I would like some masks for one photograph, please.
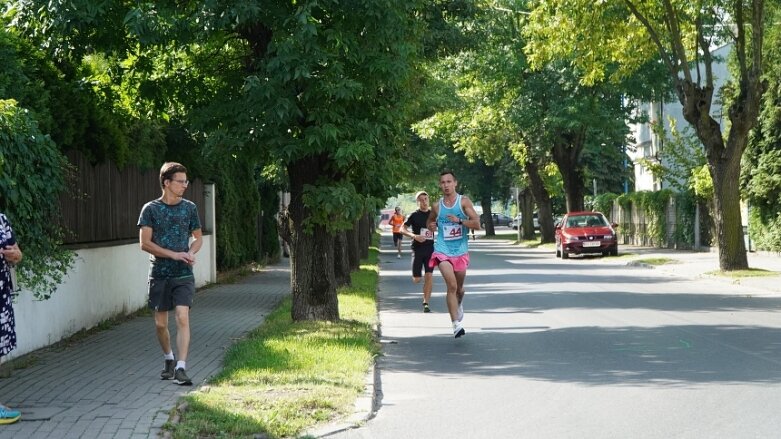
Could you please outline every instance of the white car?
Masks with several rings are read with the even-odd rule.
[[[522,216],[523,215],[519,214],[513,219],[512,224],[512,228],[517,230],[521,221]],[[537,212],[534,212],[533,217],[533,226],[535,230],[539,230],[539,225],[538,216]]]

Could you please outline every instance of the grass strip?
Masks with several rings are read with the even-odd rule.
[[[260,326],[230,348],[226,353],[223,370],[201,389],[183,397],[186,407],[178,423],[165,425],[174,438],[208,437],[213,438],[252,438],[257,437],[282,438],[293,437],[314,426],[351,414],[355,400],[363,392],[365,375],[379,351],[375,329],[378,322],[376,303],[379,249],[377,240],[368,257],[351,277],[352,285],[338,290],[341,321],[335,322],[313,321],[293,322],[290,316],[291,302],[288,297]]]
[[[767,270],[763,269],[754,268],[750,268],[745,270],[723,271],[720,270],[712,271],[705,274],[733,278],[765,277],[777,276],[781,273],[774,271]]]
[[[674,259],[662,257],[655,257],[651,258],[643,258],[634,260],[634,262],[643,263],[654,266],[657,266],[669,264],[679,263],[680,261]]]

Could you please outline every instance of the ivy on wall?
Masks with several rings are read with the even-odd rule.
[[[626,212],[632,212],[634,208],[642,211],[647,219],[645,230],[638,230],[632,222],[632,215],[622,215],[619,227],[624,235],[634,235],[641,242],[651,242],[657,246],[663,246],[672,245],[678,247],[691,247],[694,241],[694,227],[696,198],[691,191],[677,192],[667,189],[659,191],[644,191],[621,194],[602,194],[594,199],[594,208],[603,212],[610,212],[613,203],[617,204]],[[667,206],[671,201],[675,204],[676,227],[671,237],[673,242],[668,242]]]
[[[24,257],[18,267],[19,281],[40,300],[50,297],[72,265],[74,256],[72,252],[61,247],[64,232],[59,225],[59,194],[64,189],[67,161],[48,136],[41,133],[36,122],[28,111],[17,106],[17,102],[13,100],[0,100],[0,209],[9,219]]]

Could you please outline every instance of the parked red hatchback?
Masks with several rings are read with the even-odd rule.
[[[601,212],[583,211],[581,212],[571,212],[565,215],[555,228],[556,256],[566,260],[572,254],[597,254],[617,256],[618,250],[617,237],[615,231],[617,224],[611,224]]]

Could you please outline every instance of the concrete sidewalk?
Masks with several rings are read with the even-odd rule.
[[[747,256],[750,268],[770,271],[775,273],[764,276],[736,278],[717,274],[719,270],[719,257],[717,249],[707,252],[700,252],[629,246],[620,246],[619,255],[632,255],[616,259],[620,261],[628,257],[624,263],[646,267],[674,276],[689,278],[705,277],[731,284],[749,286],[759,290],[781,293],[781,256],[765,252],[749,252]],[[669,264],[659,265],[653,265],[643,264],[643,260],[649,258],[666,258],[671,260]]]
[[[0,426],[0,438],[157,438],[179,397],[197,388],[211,376],[220,371],[225,350],[249,331],[257,327],[290,291],[289,259],[283,259],[280,263],[267,267],[260,273],[249,276],[234,284],[214,285],[198,292],[191,313],[191,344],[187,367],[194,386],[179,386],[170,381],[160,381],[159,373],[163,366],[163,356],[155,337],[153,317],[139,317],[58,348],[43,349],[32,354],[33,363],[22,369],[14,370],[10,377],[0,379],[0,401],[22,412],[22,420],[14,424]],[[176,336],[172,315],[170,319],[172,337]]]

